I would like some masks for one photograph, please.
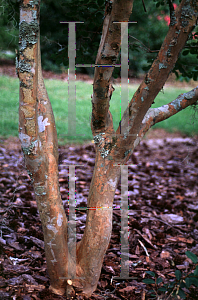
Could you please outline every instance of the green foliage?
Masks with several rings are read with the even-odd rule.
[[[102,32],[102,27],[105,1],[98,0],[88,1],[71,0],[67,1],[59,0],[55,1],[51,0],[42,0],[41,5],[41,50],[44,55],[41,59],[45,70],[51,68],[53,64],[59,67],[64,65],[67,69],[69,63],[68,56],[68,24],[61,24],[62,21],[85,22],[81,24],[76,24],[76,63],[79,64],[94,63],[100,41],[100,37]],[[82,71],[82,70],[76,69]]]
[[[198,78],[198,69],[196,61],[198,61],[198,28],[197,26],[194,32],[190,35],[189,39],[186,44],[185,48],[183,49],[178,61],[177,62],[175,67],[174,70],[173,70],[179,80],[183,79],[183,77],[185,81],[190,81],[188,80],[192,79],[197,82]],[[177,70],[178,71],[180,72],[178,74]]]
[[[40,12],[42,64],[45,70],[61,71],[68,68],[68,24],[60,24],[61,21],[67,21],[85,22],[81,24],[76,24],[76,64],[94,64],[97,53],[102,31],[105,5],[105,0],[55,0],[42,0]],[[168,1],[164,0],[144,0],[146,8],[146,13],[143,7],[138,1],[134,1],[133,12],[129,21],[137,21],[137,24],[129,24],[129,60],[130,76],[137,76],[148,70],[156,57],[164,39],[168,31],[167,19],[170,15]],[[2,29],[0,39],[0,51],[5,50],[9,50],[14,51],[18,46],[19,0],[2,0],[2,5],[0,8],[0,25]],[[192,77],[193,81],[198,79],[198,69],[197,65],[198,51],[198,27],[196,27],[191,35],[177,62],[173,71],[181,82],[183,80],[189,81]],[[77,71],[93,74],[95,68],[77,68]],[[115,77],[120,76],[120,68],[115,68],[113,75]],[[173,3],[178,6],[180,2],[179,0],[174,0]]]
[[[197,82],[198,78],[198,69],[197,65],[198,55],[198,26],[196,26],[193,31],[189,36],[188,40],[178,59],[172,72],[176,75],[177,80],[182,81],[184,80],[188,82],[191,78],[192,79]],[[156,3],[156,8],[160,7],[164,9],[166,8],[166,11],[167,15],[170,14],[167,10],[168,4],[169,1],[164,0],[152,0]],[[178,6],[180,4],[181,0],[174,0],[173,3]],[[149,68],[150,66],[152,64],[149,64]]]
[[[0,52],[7,50],[14,52],[17,47],[19,36],[18,22],[16,21],[18,18],[19,14],[19,10],[18,5],[16,1],[6,0],[1,0],[0,3],[0,26],[1,30],[0,39]]]
[[[147,12],[144,12],[143,8],[138,2],[134,2],[132,15],[129,21],[137,21],[137,24],[133,24],[129,25],[129,67],[131,75],[135,76],[138,74],[143,73],[149,69],[153,61],[156,57],[163,41],[168,31],[168,26],[163,18],[168,11],[168,7],[164,7],[163,14],[161,13],[162,9],[158,7],[156,8],[152,1],[145,1],[146,8]],[[158,20],[158,16],[162,16],[162,20]]]
[[[193,266],[188,274],[183,273],[183,275],[180,270],[176,270],[175,273],[175,279],[170,281],[166,283],[163,283],[163,279],[161,277],[157,277],[155,273],[150,271],[146,271],[147,274],[153,278],[147,278],[142,281],[147,284],[152,284],[152,289],[147,292],[149,293],[152,298],[149,299],[161,299],[159,295],[164,295],[163,299],[170,299],[170,297],[175,297],[175,299],[186,299],[186,293],[190,292],[189,291],[188,289],[193,285],[193,286],[198,287],[198,269],[197,256],[191,252],[190,251],[186,251],[185,253],[189,259],[191,259],[194,266]]]
[[[194,264],[198,263],[197,262],[197,256],[191,252],[190,251],[186,251],[186,253],[187,257],[191,259]]]

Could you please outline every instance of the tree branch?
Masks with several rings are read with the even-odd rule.
[[[172,1],[173,0],[168,0],[169,7],[170,13],[170,25],[174,23],[175,21],[175,16],[174,7]]]
[[[128,22],[132,11],[133,0],[123,0],[122,2],[115,0],[112,1],[107,1],[105,12],[105,17],[103,27],[103,32],[99,49],[96,60],[96,65],[103,65],[103,66],[95,68],[94,81],[93,87],[92,108],[92,129],[93,135],[106,131],[109,126],[112,127],[112,121],[111,116],[109,110],[109,100],[110,102],[109,91],[110,80],[114,69],[114,67],[109,67],[115,64],[117,60],[119,54],[121,42],[121,25],[113,22]],[[104,68],[104,65],[110,65],[108,66]]]
[[[155,98],[164,85],[178,58],[180,52],[184,47],[190,33],[193,29],[197,20],[198,4],[194,1],[183,0],[175,12],[175,21],[170,24],[169,29],[157,57],[153,63],[149,71],[131,100],[129,105],[123,115],[121,122],[122,131],[125,135],[118,138],[117,146],[119,150],[116,154],[118,160],[122,159],[124,163],[127,160],[128,154],[132,152],[138,142],[137,137],[138,136],[142,121],[148,110],[151,106]],[[120,127],[117,128],[116,134],[120,134]],[[129,120],[126,118],[129,114]]]
[[[139,46],[141,48],[148,53],[157,53],[160,51],[158,50],[152,50],[149,48],[139,40],[133,36],[130,35],[128,36],[132,38],[141,44],[142,46],[143,47]],[[130,46],[132,43],[129,43]]]
[[[167,119],[175,114],[191,105],[196,103],[198,100],[198,85],[197,87],[186,93],[179,95],[176,99],[169,103],[160,107],[156,108],[150,108],[144,118],[142,122],[143,126],[141,128],[139,135],[140,137],[144,136],[147,131],[155,124]]]
[[[147,12],[146,7],[144,1],[145,0],[142,0],[143,8],[144,6],[144,11]]]

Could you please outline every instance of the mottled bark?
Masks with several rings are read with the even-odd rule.
[[[172,17],[167,35],[165,38],[160,50],[150,69],[131,100],[127,109],[122,116],[121,125],[124,135],[118,139],[117,145],[120,150],[118,154],[114,154],[123,157],[125,162],[128,160],[132,152],[143,136],[140,135],[140,131],[142,126],[142,121],[148,110],[151,106],[155,98],[163,87],[176,62],[181,51],[185,45],[189,35],[195,26],[198,18],[198,6],[197,1],[182,0],[176,11],[171,13]],[[120,130],[118,126],[116,133],[119,134]],[[129,126],[127,117],[129,112]],[[194,98],[194,103],[197,101]]]
[[[198,100],[198,85],[197,87],[186,93],[180,95],[174,100],[167,104],[157,108],[150,108],[147,112],[142,122],[139,135],[144,136],[149,129],[154,125],[166,119],[167,119],[175,114],[191,105],[196,103]]]
[[[19,136],[21,143],[27,169],[32,181],[43,228],[45,244],[45,250],[49,275],[50,274],[51,286],[60,293],[65,292],[65,280],[60,280],[59,277],[65,277],[67,273],[67,264],[68,260],[67,247],[67,221],[62,202],[59,189],[58,176],[58,148],[57,137],[54,118],[50,102],[45,88],[41,70],[41,62],[39,44],[39,1],[25,1],[21,4],[20,11],[20,30],[19,53],[19,61],[17,67],[20,83],[19,125]]]
[[[156,59],[131,101],[122,118],[121,124],[124,135],[120,135],[120,128],[115,132],[113,128],[113,120],[109,110],[110,92],[110,80],[114,67],[95,67],[92,103],[92,129],[96,150],[96,160],[87,203],[88,211],[85,231],[82,240],[73,248],[76,252],[76,262],[72,249],[68,250],[67,237],[68,226],[59,190],[58,175],[58,149],[57,136],[52,108],[45,87],[41,70],[41,61],[39,35],[39,1],[23,0],[20,9],[19,57],[17,68],[20,84],[19,123],[19,135],[25,159],[26,166],[32,181],[43,228],[45,243],[45,251],[52,292],[62,295],[67,289],[67,295],[71,296],[74,288],[89,297],[97,287],[104,256],[110,241],[112,226],[112,211],[114,195],[120,175],[120,168],[117,164],[125,164],[141,138],[152,125],[167,118],[197,101],[198,97],[198,88],[180,96],[175,100],[165,106],[154,109],[149,109],[156,96],[160,91],[174,66],[180,52],[184,46],[189,34],[196,23],[198,6],[196,1],[183,0],[177,10],[171,12],[171,22],[168,33]],[[110,65],[115,64],[120,50],[121,40],[121,25],[113,22],[118,22],[128,21],[132,10],[133,0],[114,0],[106,4],[103,32],[96,60],[97,65]],[[76,278],[70,277],[68,265],[76,271]],[[129,110],[129,127],[126,119]]]
[[[92,109],[92,131],[94,135],[100,132],[104,132],[110,120],[109,103],[110,99],[109,94],[110,79],[111,79],[114,67],[104,67],[104,65],[113,65],[116,63],[120,49],[121,43],[121,24],[115,23],[116,22],[128,22],[132,11],[133,4],[133,0],[125,0],[123,1],[113,0],[111,4],[107,4],[105,12],[105,17],[103,27],[103,31],[99,48],[96,60],[96,65],[103,65],[103,66],[95,68],[94,81],[93,86]]]

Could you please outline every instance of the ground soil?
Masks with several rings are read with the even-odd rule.
[[[186,273],[190,273],[195,266],[185,253],[188,249],[198,257],[198,137],[185,137],[178,133],[170,134],[161,129],[151,131],[135,150],[128,163],[129,167],[128,178],[129,217],[128,221],[129,235],[129,257],[128,262],[130,279],[116,279],[120,273],[120,233],[121,213],[120,209],[121,189],[120,182],[116,190],[113,208],[113,229],[109,246],[105,256],[100,278],[97,288],[90,300],[117,299],[142,300],[153,299],[148,291],[154,286],[143,283],[143,279],[151,277],[145,272],[152,271],[164,281],[158,285],[161,287],[163,283],[169,284],[175,280],[175,271],[179,270],[184,278]],[[46,264],[42,229],[31,181],[27,173],[18,138],[9,138],[8,140],[0,139],[0,239],[0,299],[28,300],[53,299],[67,299],[48,292],[49,280]],[[95,153],[94,144],[90,143],[81,146],[73,145],[59,146],[59,177],[60,189],[66,214],[68,215],[68,164],[82,164],[82,167],[76,167],[76,208],[86,207],[90,183],[94,166]],[[84,231],[87,211],[78,209],[76,213],[77,219],[77,241],[81,240]],[[188,300],[198,299],[198,287],[192,286],[188,289],[183,289]],[[13,76],[14,66],[1,68],[0,73]],[[49,78],[59,76],[48,73]],[[77,293],[75,299],[83,299]],[[157,299],[168,299],[164,295]],[[155,292],[160,295],[160,291]]]
[[[167,135],[162,138],[148,138],[142,141],[133,154],[129,162],[128,192],[129,196],[129,274],[131,279],[125,280],[113,279],[120,274],[120,230],[121,214],[120,210],[121,188],[119,184],[115,194],[113,216],[113,229],[110,244],[105,256],[101,274],[97,289],[90,299],[151,299],[148,293],[150,287],[142,282],[143,278],[148,278],[146,271],[153,271],[166,282],[170,282],[175,279],[175,271],[179,270],[183,273],[190,272],[193,267],[192,261],[184,254],[188,249],[198,256],[198,189],[197,185],[198,171],[198,138],[171,137]],[[0,299],[67,299],[53,295],[48,291],[49,281],[46,265],[43,237],[41,225],[31,181],[27,173],[17,137],[8,140],[0,140],[0,208],[1,226],[0,249]],[[68,203],[67,199],[68,191],[68,164],[82,164],[82,167],[76,167],[76,194],[77,207],[86,207],[87,199],[95,158],[94,146],[92,143],[81,146],[64,145],[59,148],[59,175],[60,189],[66,213],[68,216]],[[86,214],[85,210],[77,210],[77,242],[81,239],[85,228]],[[187,299],[197,299],[198,290],[192,286],[188,291]],[[77,294],[75,299],[81,299]]]

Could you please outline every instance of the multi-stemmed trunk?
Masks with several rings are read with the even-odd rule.
[[[39,25],[39,1],[22,0],[20,11],[19,52],[17,66],[20,83],[19,128],[19,134],[27,168],[33,184],[44,235],[47,265],[52,291],[61,295],[67,290],[67,296],[72,295],[73,288],[89,297],[97,287],[105,252],[108,247],[111,235],[112,225],[112,211],[114,195],[120,176],[120,165],[126,163],[138,143],[151,126],[167,118],[197,101],[198,97],[198,88],[180,96],[165,106],[154,109],[150,109],[152,102],[163,86],[177,59],[179,54],[196,22],[198,9],[195,1],[182,0],[176,12],[172,13],[172,21],[168,33],[156,59],[142,83],[130,102],[128,107],[123,115],[120,125],[115,133],[113,126],[113,122],[109,107],[110,95],[109,90],[113,67],[97,67],[95,71],[92,102],[92,130],[96,148],[95,166],[87,202],[87,218],[85,231],[82,240],[77,244],[68,244],[68,224],[60,194],[58,180],[58,148],[56,128],[52,108],[45,87],[42,75],[41,64]],[[114,22],[128,22],[132,10],[133,0],[118,1],[114,0],[111,5],[111,10],[107,9],[109,2],[107,2],[102,36],[96,60],[97,65],[114,64],[119,53],[121,42],[121,25]]]

